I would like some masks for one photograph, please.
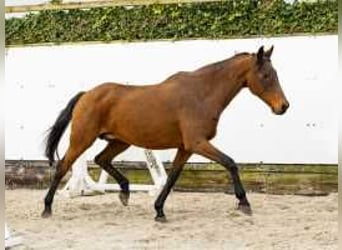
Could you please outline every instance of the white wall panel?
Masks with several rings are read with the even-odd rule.
[[[269,47],[272,43],[275,47],[272,60],[283,88],[290,102],[290,108],[284,116],[274,116],[266,105],[246,90],[242,91],[225,111],[220,121],[217,136],[212,142],[238,162],[303,163],[337,163],[337,109],[336,102],[337,80],[337,36],[313,36],[272,38],[223,40],[213,41],[203,40],[171,42],[167,41],[138,43],[119,43],[23,47],[6,49],[6,159],[43,159],[43,134],[55,120],[59,112],[78,91],[89,89],[105,81],[112,81],[133,84],[151,84],[159,82],[179,70],[193,70],[206,64],[227,58],[238,52],[255,52],[261,44]],[[144,157],[138,149],[131,149],[117,159],[138,160]],[[104,146],[103,142],[97,142],[86,154],[90,160]],[[175,150],[167,150],[160,153],[163,160],[172,160]],[[61,154],[66,149],[68,138],[64,136],[60,148]],[[202,157],[194,156],[191,161],[204,161]]]

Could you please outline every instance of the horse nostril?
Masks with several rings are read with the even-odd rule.
[[[284,113],[288,108],[289,107],[289,103],[285,103],[281,105],[283,106],[281,108]]]

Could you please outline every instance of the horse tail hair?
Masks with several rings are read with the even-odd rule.
[[[46,138],[46,142],[45,155],[48,159],[49,160],[49,164],[51,167],[55,160],[54,157],[55,153],[56,153],[59,160],[57,149],[59,142],[69,123],[72,117],[72,112],[76,104],[81,97],[85,92],[80,92],[70,100],[66,107],[61,111],[54,124],[48,131],[48,134]]]

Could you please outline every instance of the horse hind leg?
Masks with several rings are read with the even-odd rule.
[[[115,139],[110,141],[103,151],[100,152],[95,158],[95,163],[97,164],[116,180],[117,182],[120,186],[121,190],[119,194],[119,197],[122,204],[126,206],[128,205],[129,195],[130,195],[129,186],[129,182],[127,178],[123,175],[116,169],[114,167],[111,163],[112,159],[130,147],[130,145],[119,140]]]
[[[52,216],[52,210],[51,208],[53,201],[54,196],[60,182],[65,175],[70,169],[72,165],[79,156],[95,141],[96,137],[92,138],[88,136],[86,141],[84,136],[82,140],[75,140],[75,135],[71,137],[70,144],[62,160],[58,161],[56,168],[56,171],[48,192],[44,200],[45,207],[41,217],[46,218]],[[81,136],[77,138],[82,138]]]

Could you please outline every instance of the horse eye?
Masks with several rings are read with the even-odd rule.
[[[264,79],[265,79],[269,78],[270,74],[266,73],[265,75],[264,73],[264,77],[263,75]]]

